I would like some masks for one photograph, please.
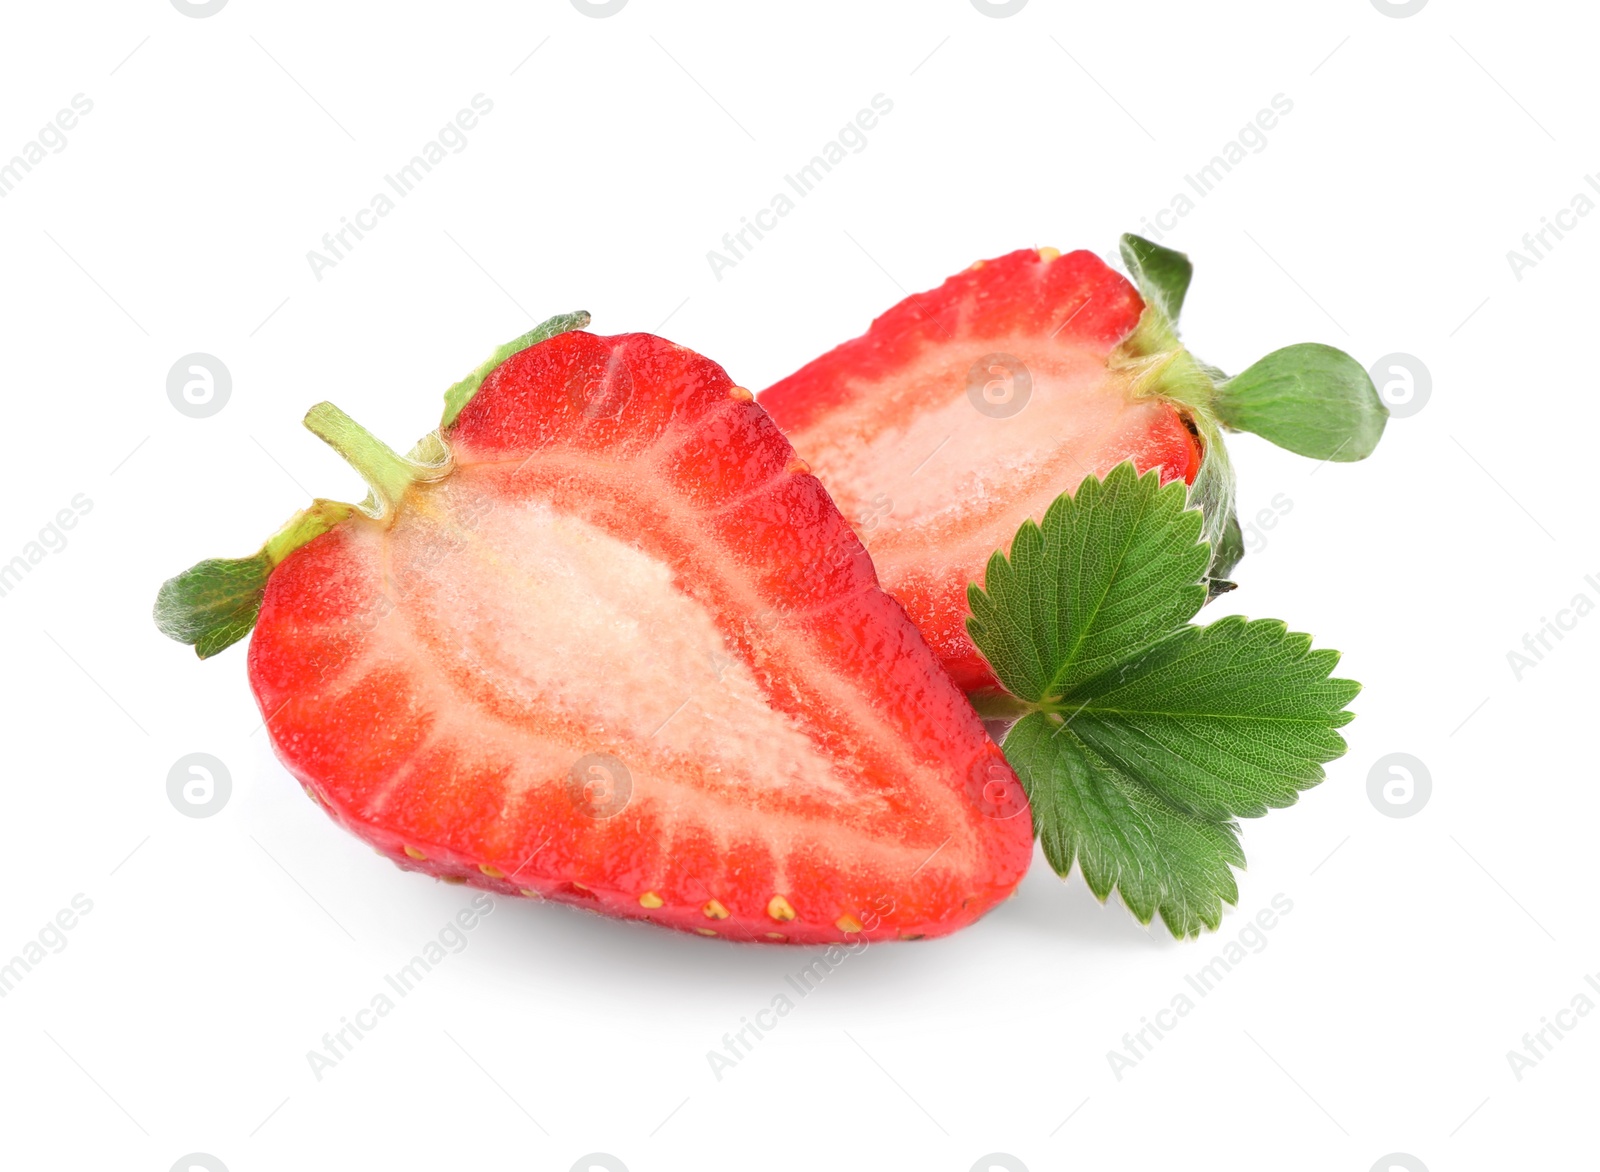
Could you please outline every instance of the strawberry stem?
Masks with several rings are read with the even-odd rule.
[[[376,519],[392,519],[405,495],[414,483],[440,480],[452,470],[452,461],[447,448],[437,463],[425,464],[400,455],[332,403],[322,402],[310,409],[304,419],[305,426],[337,451],[358,473],[370,488],[371,495],[363,510]]]

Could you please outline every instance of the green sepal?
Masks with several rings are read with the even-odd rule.
[[[1274,351],[1239,374],[1216,385],[1215,408],[1223,423],[1232,429],[1251,432],[1291,452],[1318,460],[1348,462],[1367,458],[1379,442],[1389,414],[1367,371],[1353,357],[1336,348],[1317,343],[1303,343]]]
[[[1235,511],[1230,511],[1227,516],[1219,539],[1213,547],[1212,561],[1208,569],[1206,582],[1209,601],[1236,588],[1238,584],[1230,580],[1230,575],[1245,553],[1242,530]]]
[[[499,347],[482,363],[467,376],[450,387],[445,393],[445,408],[440,424],[440,430],[450,427],[490,373],[513,355],[538,343],[563,333],[587,327],[591,319],[590,314],[584,310],[552,317],[521,336]]]
[[[1370,454],[1380,439],[1388,413],[1367,372],[1350,356],[1328,345],[1304,344],[1276,350],[1234,378],[1193,356],[1179,340],[1176,322],[1194,272],[1188,257],[1131,233],[1120,239],[1120,254],[1145,303],[1137,327],[1118,347],[1109,365],[1129,379],[1134,396],[1159,396],[1183,410],[1203,444],[1202,464],[1190,490],[1190,503],[1205,515],[1203,537],[1216,551],[1206,581],[1210,599],[1235,588],[1229,576],[1245,552],[1234,513],[1235,478],[1223,439],[1223,429],[1250,431],[1290,451],[1316,459],[1354,462]]]
[[[1189,505],[1200,510],[1204,520],[1201,538],[1217,552],[1227,547],[1227,525],[1235,514],[1236,478],[1220,424],[1209,412],[1191,409],[1190,416],[1200,434],[1203,450],[1201,465],[1193,483],[1189,487]],[[1236,556],[1228,566],[1230,571],[1238,560]],[[1239,545],[1239,554],[1243,553],[1242,536]]]
[[[198,657],[206,659],[245,637],[255,625],[269,575],[294,550],[327,531],[355,511],[352,505],[320,498],[309,508],[296,514],[252,556],[232,559],[206,559],[166,581],[159,589],[152,615],[159,630],[176,641],[194,646]]]
[[[1169,323],[1176,325],[1193,273],[1193,266],[1186,255],[1164,247],[1129,232],[1120,238],[1120,253],[1124,263],[1147,304],[1154,301],[1160,305]]]
[[[1214,406],[1216,381],[1223,377],[1221,372],[1196,358],[1179,341],[1176,323],[1194,271],[1187,256],[1132,234],[1124,234],[1119,244],[1122,257],[1145,303],[1135,330],[1117,348],[1108,365],[1128,378],[1133,395],[1161,397],[1179,408],[1198,434],[1203,450],[1201,466],[1190,488],[1190,504],[1201,510],[1204,518],[1203,538],[1214,547],[1223,543],[1227,521],[1235,506],[1235,478]]]
[[[247,558],[205,560],[165,582],[159,590],[154,609],[155,624],[163,633],[180,642],[193,645],[199,657],[205,659],[244,637],[254,626],[268,577],[273,567],[264,550]]]

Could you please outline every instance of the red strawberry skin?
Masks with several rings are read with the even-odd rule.
[[[1025,518],[1039,519],[1058,494],[1131,458],[1141,472],[1160,466],[1163,482],[1180,477],[1192,484],[1205,453],[1182,409],[1162,398],[1135,394],[1132,372],[1113,363],[1116,349],[1137,327],[1144,304],[1134,287],[1092,253],[1028,249],[978,263],[930,292],[910,296],[875,320],[867,333],[839,346],[762,392],[760,401],[814,469],[870,550],[884,586],[904,605],[959,685],[969,692],[998,684],[965,632],[967,583],[980,580],[990,553],[1005,549]],[[993,375],[1028,388],[1025,405],[1013,413],[981,410],[969,396],[969,386]],[[1012,371],[991,364],[996,355],[1013,364]],[[1016,363],[1027,373],[1013,378]]]
[[[968,924],[1012,892],[1032,857],[1031,821],[1021,786],[900,605],[879,588],[870,559],[833,503],[764,411],[713,362],[653,336],[568,332],[515,355],[494,371],[445,435],[458,466],[446,480],[411,486],[391,526],[356,516],[295,552],[272,573],[248,654],[251,682],[279,757],[336,820],[401,865],[504,894],[538,896],[681,929],[743,940],[801,943],[939,935]]]

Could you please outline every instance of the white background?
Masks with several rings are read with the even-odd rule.
[[[233,1171],[394,1166],[558,1169],[599,1150],[631,1169],[892,1168],[962,1172],[993,1151],[1028,1169],[1193,1166],[1364,1171],[1396,1151],[1428,1170],[1590,1166],[1600,1015],[1586,1018],[1518,1081],[1505,1056],[1600,973],[1594,894],[1596,615],[1517,681],[1506,654],[1600,575],[1593,520],[1596,409],[1591,336],[1600,216],[1589,217],[1518,281],[1505,257],[1597,169],[1589,6],[1437,2],[1397,20],[1365,1],[1029,5],[998,20],[961,1],[768,5],[633,3],[608,20],[583,16],[566,0],[441,5],[235,1],[205,20],[142,2],[9,6],[1,27],[0,158],[18,150],[80,92],[94,109],[0,204],[8,475],[0,561],[19,553],[77,493],[93,508],[0,604],[6,699],[0,959],[13,955],[80,892],[94,907],[0,1004],[0,1165],[164,1170],[194,1151]],[[1345,653],[1341,671],[1365,682],[1347,756],[1296,807],[1245,826],[1240,906],[1215,937],[1180,945],[1037,864],[1016,898],[954,938],[854,956],[719,1083],[704,1056],[812,958],[626,926],[559,908],[506,901],[338,1067],[314,1079],[307,1060],[471,895],[400,871],[331,825],[273,758],[246,684],[242,646],[205,664],[154,631],[148,612],[159,581],[204,556],[245,554],[311,494],[355,499],[357,478],[298,424],[305,407],[327,397],[397,445],[428,430],[443,390],[498,344],[555,311],[591,309],[597,331],[660,330],[759,389],[972,260],[1035,244],[1107,254],[1280,92],[1294,110],[1166,239],[1196,260],[1184,335],[1200,355],[1230,371],[1289,341],[1325,340],[1368,361],[1404,350],[1432,371],[1433,396],[1363,464],[1316,466],[1244,435],[1232,443],[1246,518],[1281,493],[1293,507],[1237,572],[1241,588],[1212,610],[1280,617]],[[495,103],[468,141],[319,282],[305,257],[478,92]],[[716,280],[705,256],[880,92],[894,111],[748,258]],[[1106,1058],[1279,892],[1294,908],[1223,983],[1119,1081]],[[234,388],[220,414],[192,420],[168,403],[167,370],[193,350],[222,358]],[[191,751],[226,762],[233,796],[213,818],[182,817],[166,797],[167,770]],[[1414,817],[1387,818],[1368,797],[1368,769],[1394,751],[1426,763],[1433,795]]]

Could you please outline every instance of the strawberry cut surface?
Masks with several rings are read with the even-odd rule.
[[[999,683],[966,632],[968,582],[980,581],[990,554],[1007,548],[1024,519],[1038,520],[1059,494],[1130,459],[1141,472],[1159,467],[1162,481],[1194,481],[1205,453],[1195,427],[1178,403],[1136,390],[1138,370],[1117,361],[1117,348],[1137,327],[1144,304],[1135,288],[1092,253],[1029,249],[977,264],[930,292],[910,296],[875,320],[867,333],[835,348],[761,393],[760,400],[828,489],[869,550],[884,587],[903,604],[959,685],[970,692]]]
[[[648,334],[601,338],[574,330],[520,351],[496,368],[442,436],[455,460],[448,477],[409,486],[391,520],[354,515],[290,554],[269,577],[249,651],[250,679],[279,757],[338,821],[401,865],[508,894],[539,896],[707,935],[793,943],[941,935],[971,922],[1012,891],[1031,859],[1033,830],[1019,782],[902,607],[879,587],[872,562],[831,499],[762,409],[713,362]]]

